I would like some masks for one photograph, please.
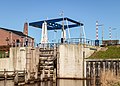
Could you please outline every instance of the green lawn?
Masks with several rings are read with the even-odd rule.
[[[91,56],[88,58],[99,59],[111,59],[120,58],[120,46],[109,46],[107,50],[105,51],[100,51],[95,53]]]

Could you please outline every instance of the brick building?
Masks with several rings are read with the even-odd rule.
[[[24,25],[24,29],[23,32],[19,31],[12,30],[4,28],[0,28],[0,46],[6,46],[10,45],[11,46],[34,46],[34,38],[33,38],[29,36],[28,35],[28,25],[27,21]]]

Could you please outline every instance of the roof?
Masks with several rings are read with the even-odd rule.
[[[0,29],[8,31],[20,36],[26,37],[26,36],[30,38],[33,38],[24,34],[22,33],[24,32],[13,30],[8,29],[4,28],[1,28],[0,26]]]
[[[81,23],[66,17],[65,18],[60,18],[47,20],[39,21],[30,23],[28,24],[31,26],[39,28],[42,28],[42,25],[44,22],[45,21],[47,22],[47,29],[50,30],[57,30],[62,29],[62,25],[60,24],[58,23],[64,20],[62,19],[64,19],[65,22],[66,20],[70,22],[72,24],[66,25],[64,23],[64,29],[67,29],[69,27],[70,28],[74,27],[83,26],[83,24]]]

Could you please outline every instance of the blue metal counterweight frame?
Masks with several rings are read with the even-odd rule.
[[[47,30],[56,30],[54,31],[58,30],[62,30],[64,26],[64,29],[67,29],[75,27],[79,27],[84,26],[84,24],[71,19],[66,17],[63,18],[59,18],[46,20],[39,21],[35,22],[29,23],[29,26],[38,27],[36,28],[41,28],[42,30],[42,25],[45,21],[47,24]],[[70,35],[69,38],[65,40],[64,44],[65,43],[69,43],[67,44],[71,43],[69,44],[73,43],[74,45],[74,43],[81,44],[86,44],[86,40],[85,42],[86,38],[70,38]],[[58,40],[58,43],[64,43],[62,41],[62,37],[59,42]],[[88,45],[89,44],[91,43],[91,44],[94,42],[89,41]],[[63,25],[63,21],[67,23],[65,23]]]
[[[63,25],[59,24],[59,22],[63,21],[63,18],[56,18],[58,19],[53,19],[47,20],[40,21],[29,23],[29,25],[34,27],[41,28],[42,28],[42,25],[44,22],[45,21],[47,22],[47,29],[50,30],[58,30],[62,29]],[[68,27],[71,28],[81,26],[83,26],[83,23],[78,22],[69,18],[65,17],[64,20],[66,20],[72,23],[73,24],[65,25],[64,24],[64,29],[67,29]]]

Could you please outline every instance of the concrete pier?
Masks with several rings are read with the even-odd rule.
[[[10,48],[10,57],[8,58],[4,58],[0,59],[0,71],[4,71],[5,68],[7,72],[6,73],[7,75],[12,74],[15,78],[15,82],[19,84],[20,83],[31,83],[37,81],[41,81],[52,80],[56,83],[56,79],[62,78],[63,79],[85,79],[86,77],[86,63],[85,59],[88,57],[97,50],[96,47],[92,46],[89,46],[81,44],[62,44],[58,45],[52,44],[54,45],[49,44],[51,45],[46,45],[46,48],[40,47],[32,48],[34,47],[15,47]],[[19,76],[22,76],[22,80],[20,79],[21,77]],[[3,72],[3,73],[5,76],[5,72]],[[2,72],[0,72],[1,75],[2,73]],[[9,72],[11,71],[13,71],[13,72]],[[7,62],[6,64],[4,63]],[[17,74],[16,72],[17,70]]]
[[[93,53],[94,53],[94,52],[96,48],[94,50],[89,48],[91,48],[89,45],[89,47],[84,45],[78,44],[62,44],[64,45],[60,45],[58,49],[59,49],[59,57],[57,59],[57,78],[69,78],[73,79],[71,78],[76,79],[74,78],[79,79],[84,79],[86,76],[85,72],[83,71],[85,66],[84,63],[84,59],[88,57]]]
[[[86,78],[88,78],[92,80],[94,80],[94,82],[92,81],[88,84],[90,84],[90,86],[94,84],[98,86],[99,85],[101,84],[100,80],[101,76],[101,74],[106,72],[110,71],[112,75],[113,74],[115,76],[119,76],[120,72],[120,65],[119,67],[120,63],[120,59],[87,59],[85,60],[86,62]]]

